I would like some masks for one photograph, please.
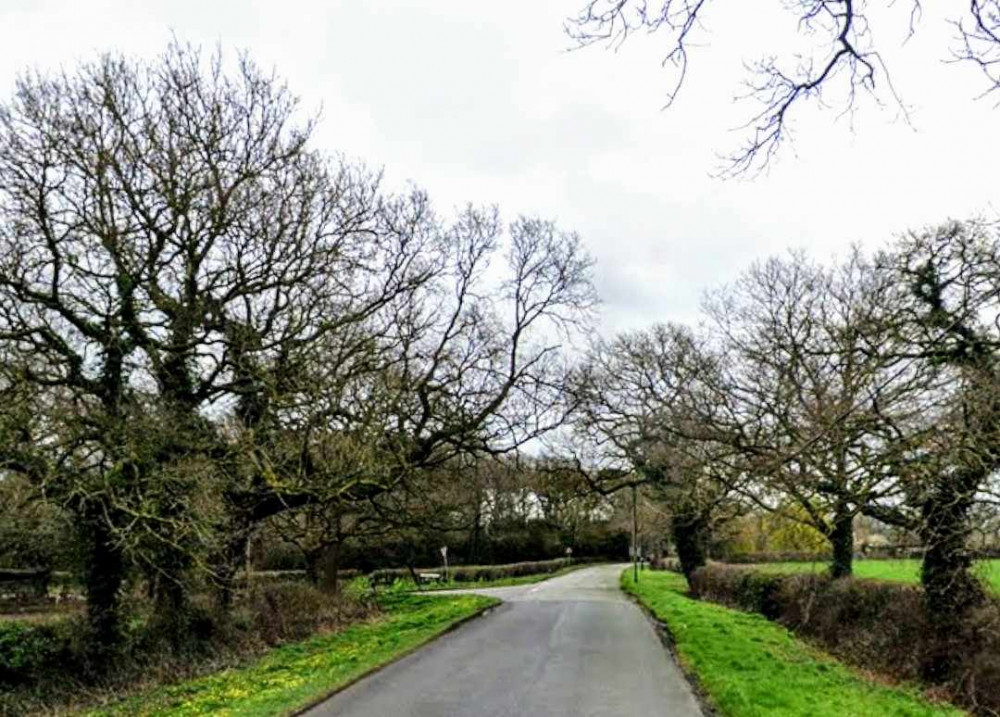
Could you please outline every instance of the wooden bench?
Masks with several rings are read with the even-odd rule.
[[[440,573],[419,573],[418,577],[422,583],[439,582],[443,579]]]

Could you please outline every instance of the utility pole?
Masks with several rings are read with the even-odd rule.
[[[632,499],[633,525],[632,548],[633,557],[634,579],[637,584],[639,580],[638,563],[638,544],[637,540],[638,530],[637,507],[637,487],[635,483],[632,484]]]

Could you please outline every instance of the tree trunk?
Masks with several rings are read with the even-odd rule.
[[[765,522],[765,516],[761,514],[757,516],[757,534],[755,538],[755,550],[762,553],[767,551],[767,532]]]
[[[477,507],[471,533],[469,556],[468,560],[472,564],[480,564],[481,557],[480,554],[481,530],[482,530],[481,523],[482,514],[478,506]]]
[[[933,682],[947,679],[953,670],[956,654],[964,649],[960,629],[970,609],[982,603],[985,593],[979,581],[972,573],[973,555],[967,543],[971,532],[969,516],[975,497],[975,489],[980,483],[980,476],[974,470],[941,477],[923,506],[923,523],[919,532],[926,548],[921,572],[927,612],[935,635],[934,648],[928,656],[924,668],[925,677]]]
[[[967,541],[971,533],[969,515],[974,502],[974,487],[979,485],[978,478],[961,478],[957,476],[949,476],[940,482],[923,506],[923,524],[920,530],[925,549],[922,571],[922,581],[930,615],[936,619],[950,619],[982,601],[984,594],[978,579],[971,572],[973,557]]]
[[[157,589],[155,597],[155,625],[159,635],[167,640],[175,649],[179,649],[189,637],[190,615],[187,591],[187,586],[176,577],[170,574],[161,576],[157,583]]]
[[[191,567],[191,557],[177,543],[163,548],[154,555],[158,577],[155,586],[154,599],[155,619],[165,636],[169,638],[174,645],[180,645],[186,632],[189,613],[188,588],[188,574]]]
[[[146,578],[146,596],[149,601],[154,602],[159,591],[159,572],[150,567],[145,570]]]
[[[306,567],[306,576],[309,583],[314,586],[319,586],[321,574],[320,566],[322,555],[322,551],[318,550],[310,550],[305,553]]]
[[[87,615],[91,633],[90,640],[90,649],[97,665],[107,664],[116,654],[122,639],[121,593],[125,578],[125,561],[121,550],[114,540],[100,508],[95,506],[93,510],[89,510],[83,520],[87,553],[84,572],[84,584],[87,600]]]
[[[833,528],[829,537],[832,547],[832,562],[830,566],[830,574],[835,579],[851,576],[853,571],[854,532],[853,521],[853,515],[839,508],[833,519]]]
[[[339,593],[339,574],[341,547],[341,542],[338,540],[329,545],[324,554],[323,585],[323,590],[335,596]]]
[[[218,562],[215,568],[217,576],[216,601],[219,608],[224,611],[228,611],[232,604],[236,589],[238,585],[237,575],[245,560],[247,546],[250,540],[250,529],[246,527],[239,527],[232,531],[229,539],[223,549]],[[245,578],[249,583],[249,574]]]
[[[693,572],[706,564],[706,551],[705,547],[707,535],[705,523],[699,515],[679,513],[672,516],[672,526],[673,540],[676,546],[679,560],[685,577],[690,578]]]

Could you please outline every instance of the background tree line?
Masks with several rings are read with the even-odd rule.
[[[559,450],[562,468],[605,494],[638,484],[669,510],[673,543],[686,575],[703,565],[710,545],[747,528],[747,520],[769,521],[773,532],[804,525],[807,551],[829,554],[833,577],[849,576],[858,545],[854,527],[880,525],[919,549],[927,610],[945,630],[985,598],[973,571],[973,533],[986,534],[995,508],[1000,382],[997,372],[1000,281],[1000,235],[995,224],[968,220],[912,233],[869,255],[856,247],[840,260],[826,265],[796,253],[755,263],[734,282],[706,295],[703,320],[696,329],[669,323],[596,341],[574,376],[572,389],[580,404],[572,435]]]

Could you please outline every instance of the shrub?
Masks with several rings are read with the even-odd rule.
[[[679,560],[673,557],[658,557],[649,561],[649,569],[656,571],[667,571],[682,574],[682,569]]]
[[[256,586],[250,594],[249,607],[256,633],[270,646],[288,641],[303,639],[320,629],[333,627],[357,618],[368,607],[353,596],[336,598],[310,585],[299,582],[279,582]]]
[[[27,682],[42,674],[51,666],[58,662],[67,648],[67,637],[54,626],[48,625],[31,625],[18,622],[0,621],[0,685],[14,685]]]
[[[712,565],[700,568],[693,573],[690,579],[690,586],[692,594],[699,598],[728,605],[742,610],[760,613],[772,619],[778,616],[780,608],[776,601],[776,597],[781,587],[783,576],[760,572],[741,567]]]

